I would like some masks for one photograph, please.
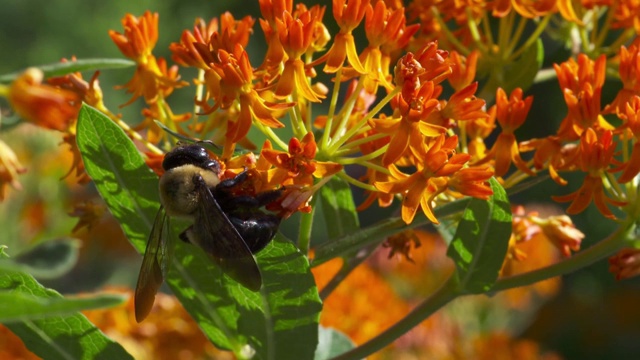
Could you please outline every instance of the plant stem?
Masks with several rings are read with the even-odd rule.
[[[460,295],[455,289],[455,283],[450,277],[447,282],[427,299],[415,308],[401,320],[380,334],[364,344],[334,358],[333,360],[339,360],[362,359],[371,354],[372,354],[390,344],[404,334],[419,324],[442,307],[455,298]]]
[[[587,249],[574,255],[568,259],[544,268],[522,274],[504,278],[497,281],[491,289],[492,292],[504,290],[533,284],[537,282],[572,272],[590,265],[610,255],[624,246],[630,244],[632,234],[635,229],[635,224],[624,223],[616,231],[607,238]]]
[[[313,219],[315,212],[316,207],[315,204],[315,196],[312,200],[312,209],[310,213],[301,213],[301,217],[299,233],[298,242],[298,247],[302,253],[306,256],[308,254],[311,238]]]

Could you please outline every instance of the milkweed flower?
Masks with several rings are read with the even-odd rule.
[[[580,143],[580,164],[583,171],[588,172],[580,189],[570,194],[562,196],[552,196],[554,200],[560,202],[571,202],[571,204],[567,209],[567,214],[576,214],[581,212],[593,201],[600,212],[607,218],[615,219],[615,215],[609,210],[606,204],[609,203],[616,206],[624,206],[627,202],[607,197],[604,191],[604,187],[602,179],[603,174],[614,160],[613,155],[616,148],[616,144],[613,140],[612,132],[608,130],[599,135],[593,129],[589,128],[583,133]]]
[[[634,143],[630,157],[628,161],[623,166],[624,171],[623,172],[618,179],[618,182],[623,183],[627,183],[637,176],[640,171],[640,96],[633,96],[625,105],[625,113],[621,117],[626,121],[625,125],[633,135]]]
[[[163,97],[168,96],[174,88],[185,86],[185,82],[180,81],[176,66],[168,67],[165,59],[156,57],[151,53],[158,40],[158,14],[147,11],[139,18],[128,13],[122,20],[124,30],[123,34],[110,29],[109,34],[116,45],[124,55],[137,63],[137,67],[133,77],[128,83],[123,86],[133,97],[124,105],[128,105],[141,96],[148,102],[154,102],[161,93]]]
[[[625,110],[624,106],[628,102],[635,96],[640,96],[640,67],[639,46],[636,44],[631,44],[628,49],[624,46],[621,46],[617,56],[618,66],[618,71],[623,87],[618,92],[615,99],[608,105],[604,108],[603,113],[609,113],[624,114]]]
[[[325,8],[317,5],[308,10],[300,8],[296,11],[295,16],[285,11],[281,18],[276,18],[276,32],[283,50],[287,56],[280,78],[277,82],[275,90],[275,95],[279,97],[285,97],[291,95],[295,90],[304,98],[309,101],[316,102],[320,102],[324,95],[316,92],[312,89],[307,78],[308,74],[305,70],[305,64],[301,57],[307,53],[312,42],[316,29],[316,24],[321,22],[324,15]]]
[[[4,141],[0,140],[0,201],[4,201],[6,197],[6,189],[8,185],[12,186],[15,189],[20,190],[22,187],[17,178],[19,174],[27,172],[26,168],[22,165],[14,152]]]
[[[531,221],[538,226],[549,241],[557,248],[558,248],[563,256],[568,257],[571,255],[571,251],[579,251],[580,249],[581,243],[585,236],[586,235],[577,229],[569,217],[565,215],[558,216],[553,216],[543,219],[536,216],[530,216]]]
[[[336,163],[320,161],[315,160],[317,148],[313,133],[307,133],[301,141],[296,138],[291,138],[287,152],[270,149],[263,149],[260,155],[275,167],[275,168],[268,171],[266,183],[287,185],[291,184],[312,186],[314,182],[313,177],[319,178],[328,177],[342,170],[342,165]]]
[[[523,172],[533,176],[534,172],[530,169],[520,155],[514,131],[523,124],[530,109],[533,99],[531,95],[523,99],[523,91],[519,88],[514,89],[508,98],[504,90],[500,88],[497,89],[496,96],[495,112],[492,111],[488,113],[495,117],[501,127],[501,132],[494,145],[484,158],[475,164],[481,164],[493,159],[495,162],[495,172],[496,176],[501,176],[507,173],[512,162],[517,168]]]
[[[591,60],[584,54],[579,54],[577,63],[573,58],[561,64],[553,64],[558,78],[558,81],[568,108],[568,114],[562,122],[557,134],[564,140],[572,141],[578,139],[587,128],[604,129],[612,130],[613,128],[601,115],[601,93],[605,78],[606,58],[603,54],[595,61]]]
[[[10,86],[8,92],[8,99],[10,104],[16,112],[24,119],[38,126],[63,132],[67,130],[75,121],[79,111],[81,100],[77,94],[69,90],[60,89],[44,83],[44,73],[40,70],[36,68],[29,68],[17,78]]]
[[[352,32],[360,23],[364,17],[369,4],[369,0],[333,0],[332,5],[333,15],[340,29],[339,33],[334,37],[334,41],[332,46],[322,58],[316,61],[322,61],[326,60],[324,71],[328,73],[335,73],[342,67],[346,58],[349,64],[357,73],[365,74],[366,70],[360,62]]]
[[[373,94],[377,93],[378,85],[381,85],[388,90],[392,89],[390,82],[391,76],[389,72],[390,68],[392,54],[397,50],[405,48],[413,35],[419,28],[419,24],[406,26],[406,20],[403,8],[390,9],[383,1],[377,1],[373,7],[370,3],[367,7],[365,15],[365,33],[369,43],[368,47],[364,49],[359,57],[362,63],[367,75],[364,79],[363,85],[367,92]]]
[[[631,278],[640,275],[640,249],[629,248],[625,248],[609,258],[609,271],[614,274],[617,280],[621,280]]]
[[[459,172],[470,157],[468,154],[454,152],[459,142],[457,136],[446,137],[441,134],[427,145],[423,145],[422,150],[416,157],[418,170],[409,176],[390,167],[393,180],[382,182],[375,182],[374,186],[380,191],[386,193],[403,194],[401,215],[404,222],[408,224],[412,222],[417,210],[421,208],[426,217],[433,223],[439,223],[433,212],[433,200],[448,189],[450,180]],[[452,183],[456,191],[472,193],[484,198],[491,191],[486,184],[482,192],[477,186],[491,177],[491,172],[479,171],[481,172],[471,171],[457,176]]]

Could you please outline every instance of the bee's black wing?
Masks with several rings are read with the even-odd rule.
[[[197,209],[195,213],[194,224],[189,235],[191,241],[202,248],[206,253],[210,255],[226,274],[252,291],[258,291],[262,285],[262,280],[259,268],[250,250],[242,237],[232,224],[215,199],[205,182],[200,175],[195,175],[194,182],[199,198]]]
[[[168,219],[163,207],[161,206],[156,216],[147,244],[142,263],[137,283],[134,301],[136,322],[140,322],[146,318],[150,311],[154,302],[157,293],[162,283],[167,271],[170,258],[170,253],[173,247],[167,243],[171,240],[168,231]]]

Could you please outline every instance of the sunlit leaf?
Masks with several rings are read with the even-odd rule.
[[[65,274],[73,268],[77,264],[81,242],[77,239],[67,238],[44,241],[27,251],[17,255],[12,260],[24,266],[26,272],[39,279],[51,279],[59,277]]]
[[[81,308],[86,309],[114,305],[122,301],[121,297],[103,296],[85,301],[66,299],[53,290],[44,288],[31,276],[23,272],[0,270],[0,315],[8,328],[20,337],[30,351],[45,359],[133,359],[119,344],[108,338],[82,315],[77,313],[62,316],[57,314],[74,312]],[[17,317],[28,320],[16,322]]]
[[[344,334],[332,328],[327,328],[320,326],[318,347],[316,350],[314,360],[326,360],[334,358],[334,357],[354,348],[355,344]]]
[[[327,233],[330,239],[334,239],[349,232],[353,232],[359,229],[359,221],[350,186],[346,181],[334,176],[328,183],[321,187],[320,192],[320,201],[324,218],[325,224],[327,224]]]
[[[65,315],[84,310],[112,307],[121,303],[125,300],[125,296],[110,294],[93,295],[89,297],[75,298],[45,298],[23,293],[8,291],[0,291],[0,322],[5,323],[39,319],[56,315]]]
[[[290,241],[278,235],[275,240],[256,256],[264,278],[261,293],[251,292],[223,274],[199,248],[177,241],[167,281],[174,293],[209,338],[220,347],[232,350],[239,356],[250,354],[253,348],[256,352],[255,359],[303,359],[312,357],[317,343],[318,325],[321,304],[307,260]],[[129,239],[139,252],[143,251],[159,206],[158,179],[149,169],[135,146],[121,129],[106,117],[94,109],[84,105],[81,111],[78,123],[78,143],[88,172],[112,213],[118,220]],[[173,236],[184,230],[184,225],[174,221]]]
[[[507,251],[512,226],[510,205],[505,191],[495,179],[490,179],[493,194],[488,201],[472,198],[464,212],[454,237],[448,249],[447,254],[456,264],[456,276],[459,290],[463,293],[482,293],[488,291],[495,282],[497,278]]]

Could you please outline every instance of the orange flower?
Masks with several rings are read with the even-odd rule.
[[[613,156],[616,146],[611,131],[606,131],[599,137],[593,129],[589,128],[583,134],[580,143],[580,158],[582,170],[588,173],[580,189],[573,193],[562,196],[552,196],[554,200],[560,202],[572,202],[567,211],[568,214],[576,214],[582,212],[593,200],[601,213],[608,218],[615,219],[615,215],[609,210],[606,204],[609,203],[616,206],[624,206],[626,202],[616,200],[606,197],[602,180],[603,173],[613,161]]]
[[[624,171],[617,181],[621,183],[626,183],[630,181],[640,173],[640,96],[634,96],[625,106],[625,110],[626,110],[624,118],[626,120],[626,124],[632,133],[635,141],[630,158],[624,165]]]
[[[556,12],[556,0],[545,0],[541,1],[537,0],[499,0],[494,2],[493,9],[493,16],[498,17],[504,17],[511,11],[512,7],[517,13],[526,18],[532,18],[544,16]]]
[[[379,84],[383,85],[387,90],[391,90],[392,86],[389,82],[391,76],[389,72],[392,52],[405,47],[408,43],[412,35],[419,29],[419,25],[415,24],[407,27],[403,8],[392,10],[382,1],[378,1],[374,6],[368,5],[366,12],[365,23],[365,32],[370,45],[364,50],[359,57],[363,65],[368,76],[364,78],[364,88],[370,93],[375,94]]]
[[[301,141],[294,137],[290,139],[288,153],[270,149],[263,149],[260,155],[277,168],[269,171],[265,183],[272,184],[291,185],[289,184],[312,186],[314,182],[312,177],[321,178],[329,177],[342,170],[342,165],[330,162],[315,161],[317,148],[313,133],[307,133]]]
[[[532,176],[536,174],[529,168],[520,155],[516,139],[513,133],[516,129],[522,125],[525,120],[531,106],[533,99],[531,95],[522,100],[523,91],[519,87],[513,91],[508,99],[503,89],[498,88],[496,95],[495,116],[500,125],[502,130],[496,142],[484,159],[480,160],[477,164],[480,164],[495,158],[495,176],[502,176],[506,174],[512,161],[518,169]],[[490,111],[489,114],[493,116],[494,112]]]
[[[214,18],[207,24],[200,18],[196,19],[192,34],[189,30],[184,30],[181,37],[180,43],[171,43],[169,48],[172,53],[172,59],[177,63],[183,66],[190,66],[206,70],[214,60],[218,50],[222,49],[228,52],[233,52],[237,45],[246,48],[249,40],[255,20],[248,15],[240,20],[236,20],[230,12],[226,12],[219,18]]]
[[[396,170],[392,166],[390,170],[394,180],[383,182],[375,182],[374,186],[379,190],[385,193],[404,194],[401,215],[406,224],[411,223],[420,206],[426,217],[434,223],[439,224],[433,213],[433,201],[437,195],[447,190],[448,182],[448,177],[459,171],[469,158],[469,154],[454,154],[458,143],[457,135],[447,138],[442,134],[432,142],[428,149],[421,148],[423,153],[416,157],[422,162],[417,164],[418,170],[410,176]]]
[[[450,97],[448,101],[441,101],[441,106],[439,111],[433,111],[427,120],[428,123],[434,124],[449,128],[461,122],[487,118],[490,116],[483,110],[486,104],[484,100],[474,97],[479,83],[475,82],[456,92]]]
[[[533,139],[519,143],[519,150],[523,152],[535,150],[533,159],[534,167],[538,170],[548,168],[551,178],[557,183],[561,185],[566,185],[567,181],[560,176],[558,171],[563,170],[574,170],[578,165],[579,147],[575,143],[562,144],[558,136],[550,136],[542,139]]]
[[[625,112],[625,104],[631,100],[635,96],[640,95],[640,63],[639,48],[637,44],[632,44],[628,50],[625,46],[621,46],[618,54],[619,68],[618,72],[623,85],[616,97],[611,103],[604,108],[603,113],[615,113],[619,114]]]
[[[313,38],[317,23],[321,23],[325,8],[319,6],[315,6],[308,10],[304,6],[304,11],[296,11],[295,18],[289,12],[284,12],[282,18],[276,18],[277,33],[279,37],[280,44],[288,57],[284,64],[281,76],[277,83],[275,91],[276,96],[285,97],[291,95],[295,90],[303,97],[308,100],[314,102],[320,102],[324,95],[315,92],[311,87],[307,79],[310,74],[305,73],[305,65],[301,57],[307,52]]]
[[[400,117],[395,117],[374,119],[369,122],[372,128],[378,132],[390,135],[389,149],[384,155],[382,159],[383,166],[388,166],[407,154],[409,148],[420,148],[424,142],[425,137],[434,137],[445,131],[444,128],[424,122],[434,109],[440,105],[436,98],[439,93],[440,89],[436,92],[434,82],[428,81],[415,92],[410,92],[411,98],[405,98],[401,93],[394,97],[392,103]]]
[[[103,95],[98,79],[99,71],[96,71],[88,82],[85,80],[80,72],[73,73],[58,77],[55,77],[47,79],[47,83],[59,88],[72,91],[76,93],[82,101],[98,109],[105,109],[103,102]],[[66,59],[62,59],[62,63],[70,62]],[[71,62],[76,61],[75,57],[72,57]]]
[[[208,65],[212,67],[205,71],[205,81],[208,91],[208,98],[215,100],[215,105],[209,108],[205,102],[200,103],[208,114],[219,109],[239,108],[236,117],[228,119],[223,158],[230,157],[236,143],[242,140],[248,133],[254,118],[265,126],[280,128],[285,126],[273,115],[278,113],[278,110],[292,106],[294,104],[270,104],[260,96],[253,86],[254,74],[246,51],[238,44],[232,54],[220,48],[215,62]]]
[[[144,63],[152,53],[152,51],[156,44],[158,39],[158,21],[159,17],[158,13],[153,13],[147,11],[139,18],[127,13],[121,21],[124,29],[124,35],[113,30],[109,30],[109,35],[114,42],[125,56],[139,63]]]
[[[617,280],[621,280],[631,278],[640,275],[640,249],[628,248],[624,248],[616,254],[609,258],[609,271],[614,274]]]
[[[473,50],[466,58],[455,51],[452,51],[449,58],[451,62],[451,75],[447,78],[452,87],[457,91],[461,90],[471,84],[475,78],[477,63],[480,54],[478,50]]]
[[[495,107],[493,107],[487,113],[488,117],[484,118],[480,118],[470,121],[464,121],[457,124],[460,128],[465,130],[468,138],[468,152],[470,155],[473,162],[478,161],[486,156],[486,147],[484,139],[485,139],[492,133],[495,128]]]
[[[494,175],[493,170],[488,167],[472,167],[460,169],[452,175],[448,183],[449,190],[457,192],[463,195],[470,196],[486,200],[493,194],[493,192],[487,181]]]
[[[563,121],[558,132],[561,139],[570,141],[577,140],[586,128],[593,127],[600,129],[614,129],[600,114],[600,103],[602,87],[605,79],[606,58],[603,54],[595,61],[590,60],[586,55],[580,54],[577,62],[571,59],[559,65],[554,64],[560,86],[569,110],[567,116]]]
[[[122,87],[132,94],[132,98],[123,105],[128,105],[142,95],[147,103],[154,102],[158,96],[166,97],[177,87],[186,86],[185,82],[179,81],[178,68],[175,66],[168,68],[165,60],[161,58],[158,59],[151,53],[158,39],[158,14],[146,11],[140,19],[128,13],[122,20],[124,35],[113,30],[109,30],[109,35],[124,55],[135,61],[138,65],[132,79]]]
[[[551,216],[545,219],[540,218],[536,216],[530,216],[531,221],[535,224],[539,226],[543,233],[550,242],[559,249],[563,256],[568,257],[571,255],[571,251],[579,251],[582,241],[585,236],[580,230],[576,229],[570,217],[563,215],[558,216]]]
[[[124,85],[117,87],[126,89],[127,93],[132,93],[131,99],[121,106],[129,105],[134,102],[138,97],[143,97],[147,103],[153,103],[157,101],[158,96],[165,97],[169,96],[175,88],[186,86],[187,82],[181,81],[178,72],[178,67],[174,65],[168,68],[165,59],[161,58],[156,59],[154,56],[150,56],[143,64],[139,64],[131,80]]]
[[[83,160],[79,149],[77,144],[76,137],[75,133],[68,132],[64,134],[62,143],[69,145],[71,153],[73,158],[71,167],[67,173],[62,177],[65,178],[71,175],[75,171],[75,175],[79,184],[87,184],[92,180],[86,172]]]
[[[66,131],[74,123],[78,113],[81,101],[78,95],[71,91],[57,88],[42,83],[45,74],[40,70],[35,68],[29,68],[16,79],[9,87],[8,100],[13,109],[24,119],[44,128],[61,131]]]
[[[25,173],[27,170],[21,164],[13,151],[5,142],[0,140],[0,201],[4,201],[6,194],[6,189],[7,185],[11,185],[15,189],[19,190],[22,188],[20,183],[17,179],[18,174]]]
[[[399,297],[382,277],[368,265],[364,264],[355,268],[344,281],[324,302],[320,323],[324,326],[333,327],[347,334],[354,342],[361,344],[377,335],[400,319],[409,311],[409,306]],[[313,268],[312,271],[319,287],[324,287],[340,268],[340,259],[336,259]]]
[[[350,66],[357,72],[361,74],[365,74],[366,70],[360,62],[355,44],[354,38],[351,32],[357,27],[362,20],[369,4],[369,0],[333,0],[333,4],[332,8],[334,17],[340,29],[339,33],[335,37],[332,46],[322,58],[316,61],[322,61],[326,58],[325,72],[330,73],[336,72],[342,67],[346,58]]]

